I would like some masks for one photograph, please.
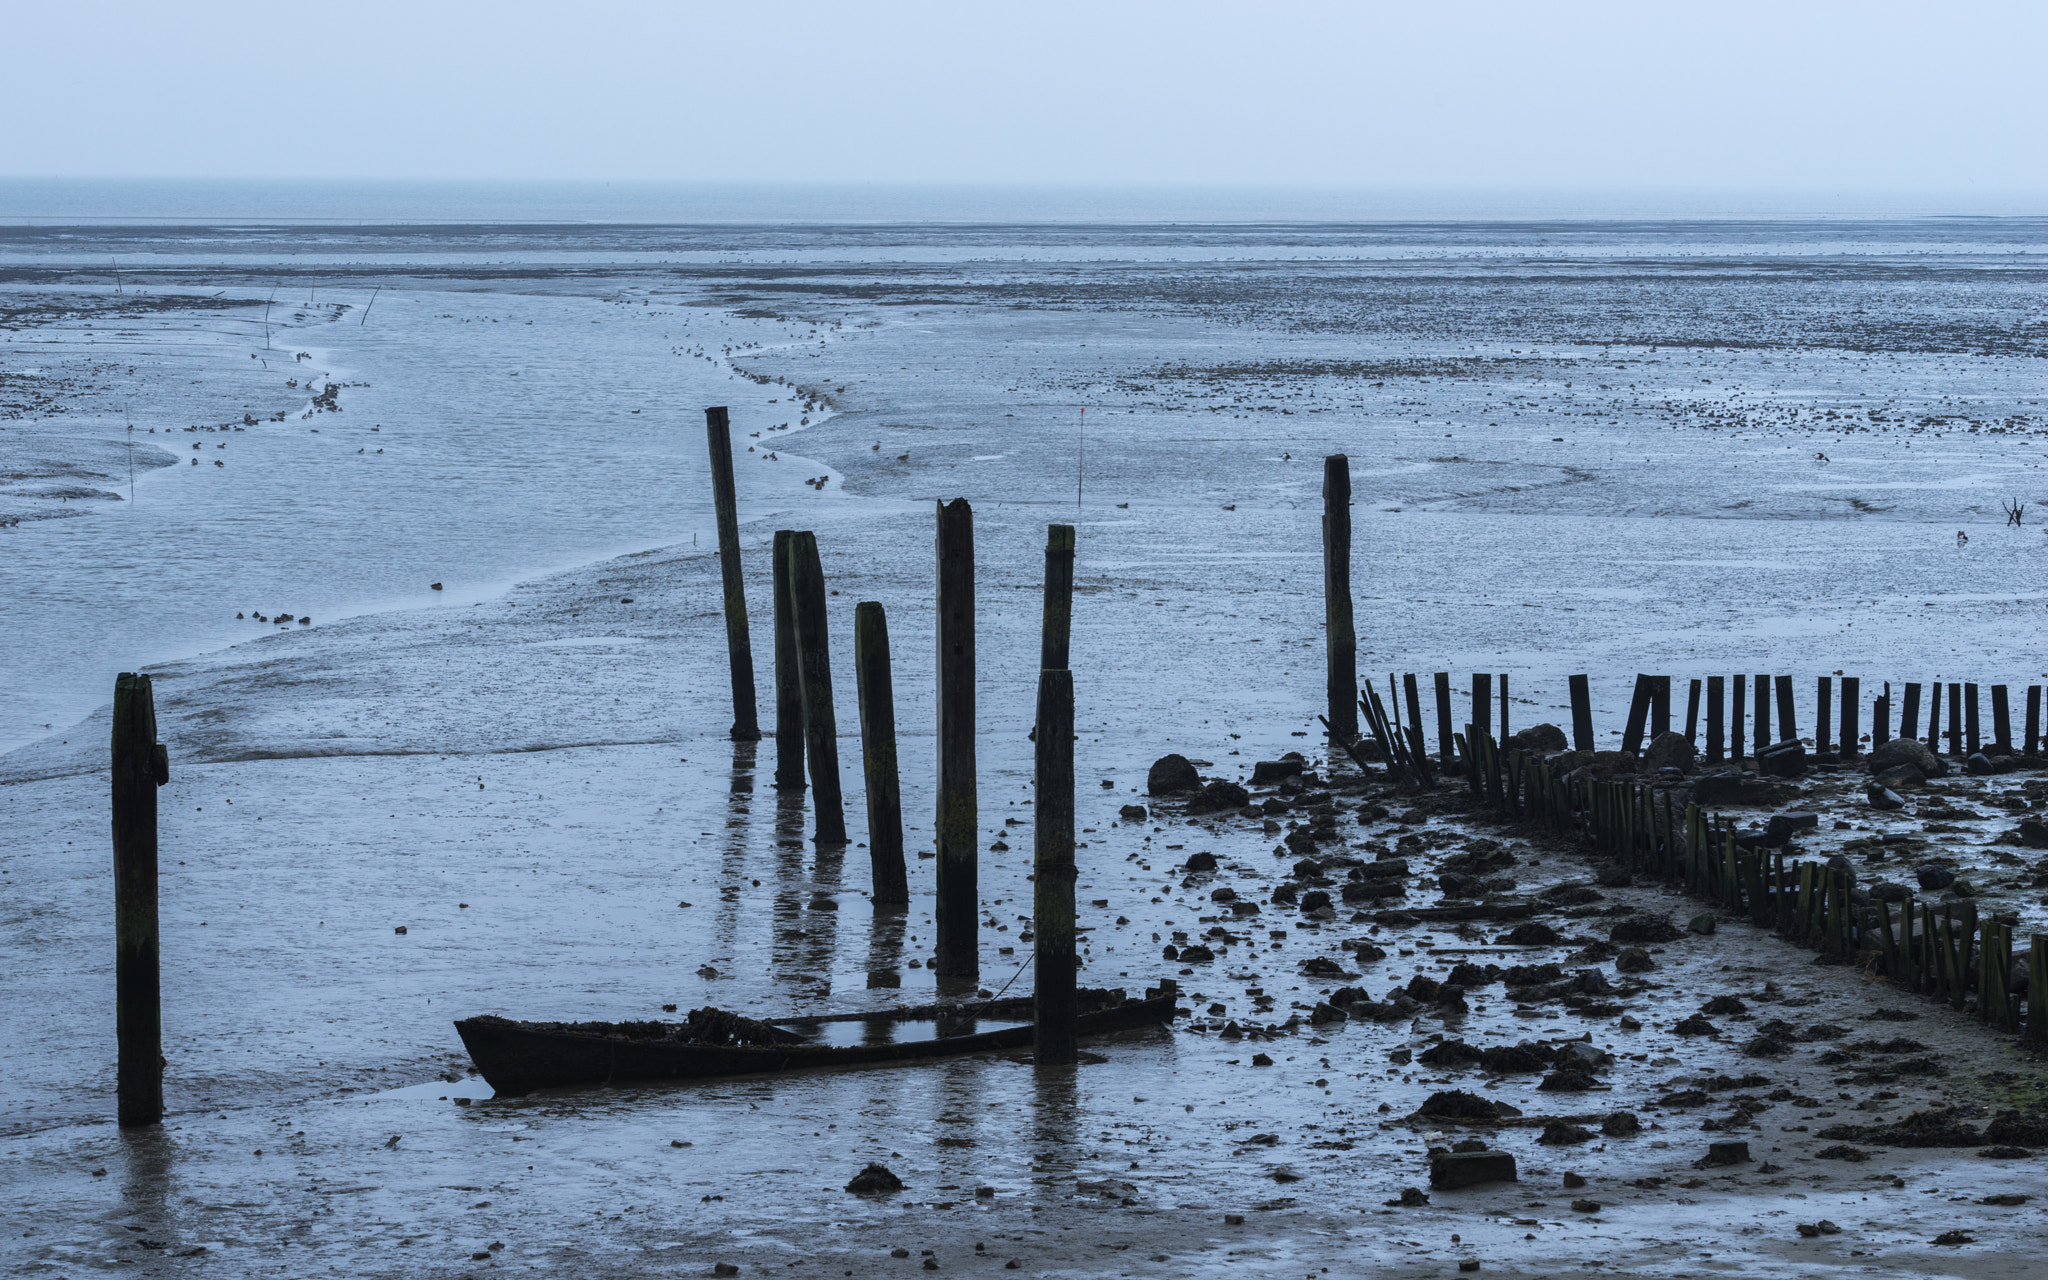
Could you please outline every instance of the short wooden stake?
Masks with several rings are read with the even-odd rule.
[[[1041,670],[1037,706],[1034,794],[1034,945],[1035,991],[1034,1061],[1038,1065],[1065,1065],[1077,1061],[1077,994],[1074,733],[1073,679],[1069,670]]]
[[[938,630],[938,774],[936,832],[936,963],[941,977],[978,976],[978,814],[975,725],[975,629],[973,511],[966,498],[937,506]]]
[[[1573,746],[1575,750],[1590,751],[1599,749],[1593,726],[1588,676],[1583,674],[1569,676],[1570,699],[1573,729]]]
[[[776,702],[776,766],[773,785],[780,790],[803,790],[806,785],[805,740],[799,648],[796,641],[794,603],[790,590],[790,549],[795,532],[781,529],[773,534],[772,588],[774,597],[774,682]]]
[[[1649,708],[1651,679],[1648,675],[1638,673],[1624,730],[1621,750],[1631,753],[1639,753],[1642,749],[1644,728]]]
[[[719,544],[734,718],[730,734],[733,741],[756,741],[762,736],[758,724],[752,658],[739,544],[734,473],[727,407],[714,407],[705,409]]]
[[[117,1051],[116,1093],[118,1125],[129,1127],[159,1124],[164,1114],[158,895],[158,788],[168,781],[167,753],[157,739],[151,676],[120,673],[114,695],[111,756],[116,955],[115,996]]]
[[[2038,753],[2040,746],[2041,714],[2041,686],[2030,685],[2027,690],[2025,755],[2031,757]]]
[[[801,676],[806,749],[811,785],[816,844],[839,845],[847,842],[838,756],[827,626],[826,591],[815,535],[807,530],[795,533],[790,546],[790,585]]]
[[[1773,735],[1772,728],[1770,676],[1760,673],[1754,680],[1753,750],[1759,755],[1777,740]]]
[[[1883,686],[1883,694],[1874,702],[1871,737],[1873,748],[1883,745],[1891,740],[1891,718],[1893,706],[1892,688],[1890,681],[1884,681]]]
[[[902,821],[889,638],[885,610],[880,602],[857,603],[854,620],[855,665],[863,757],[874,902],[878,906],[903,906],[909,902]]]
[[[1324,515],[1322,521],[1326,636],[1326,686],[1330,734],[1347,743],[1358,733],[1358,683],[1356,667],[1356,637],[1350,579],[1352,537],[1350,472],[1347,455],[1337,454],[1325,458],[1323,482]]]

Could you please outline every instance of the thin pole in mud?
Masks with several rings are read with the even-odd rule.
[[[1079,422],[1077,429],[1077,511],[1082,505],[1085,470],[1085,405],[1080,409]]]
[[[265,349],[271,349],[270,313],[278,286],[274,284],[270,295],[266,302],[264,317],[265,337]]]
[[[857,603],[854,620],[855,665],[865,781],[874,901],[879,906],[904,906],[909,900],[904,852],[889,642],[885,609],[878,601]]]
[[[804,754],[805,730],[793,601],[790,591],[790,545],[796,534],[788,530],[777,530],[773,536],[772,590],[774,597],[774,674],[777,751],[774,785],[777,790],[803,790],[806,785]]]
[[[967,499],[937,505],[938,785],[936,823],[936,963],[940,977],[978,976],[978,870],[976,840],[978,824],[975,727],[975,632],[973,514]]]
[[[1706,762],[1715,764],[1722,763],[1724,752],[1725,676],[1709,676],[1707,680],[1707,691]]]
[[[157,1124],[163,1117],[158,894],[158,788],[168,780],[167,754],[156,738],[152,680],[148,675],[120,673],[114,696],[111,754],[116,953],[117,1120],[123,1127]]]
[[[727,407],[709,407],[705,411],[718,534],[734,715],[730,736],[735,741],[757,741],[761,735],[758,725],[753,671],[737,523],[736,496]]]
[[[1045,554],[1045,579],[1042,623],[1041,670],[1069,670],[1073,583],[1076,549],[1076,529],[1073,525],[1050,524]]]
[[[116,284],[117,295],[123,292],[121,279],[118,266],[118,259],[110,257],[110,259]]]
[[[801,679],[805,734],[814,814],[815,842],[821,845],[843,845],[847,839],[840,782],[827,629],[826,591],[815,535],[808,531],[794,533],[790,546],[790,588]]]
[[[1063,669],[1041,670],[1037,705],[1034,795],[1034,945],[1035,987],[1034,1062],[1038,1065],[1067,1065],[1077,1061],[1076,865],[1075,848],[1074,698],[1071,672]]]
[[[359,327],[366,326],[367,317],[370,311],[373,306],[377,296],[381,291],[381,284],[374,289],[372,299],[365,306],[363,313],[359,320]]]
[[[1346,743],[1358,733],[1358,687],[1356,669],[1357,643],[1350,582],[1352,531],[1350,511],[1351,486],[1348,456],[1339,453],[1325,458],[1323,482],[1324,511],[1322,520],[1326,645],[1326,688],[1330,736]]]
[[[1451,705],[1452,698],[1449,672],[1434,673],[1434,684],[1440,755],[1442,762],[1446,768],[1452,767],[1456,762],[1455,743]]]
[[[1583,674],[1569,676],[1569,684],[1573,729],[1573,746],[1575,750],[1591,751],[1598,749],[1594,731],[1590,698],[1589,677]]]

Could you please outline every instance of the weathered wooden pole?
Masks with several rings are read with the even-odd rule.
[[[1510,719],[1510,699],[1508,681],[1508,673],[1498,673],[1499,695],[1499,707],[1500,741],[1505,745],[1511,736]]]
[[[1725,731],[1725,676],[1709,676],[1707,680],[1707,694],[1706,762],[1719,763],[1724,759]]]
[[[1980,707],[1978,686],[1973,683],[1964,683],[1965,727],[1964,750],[1960,753],[1967,756],[1977,754],[1981,745],[1980,722]]]
[[[890,652],[885,609],[879,602],[859,602],[855,610],[855,664],[863,756],[874,901],[877,906],[902,906],[909,902],[904,850]]]
[[[803,790],[806,784],[805,737],[799,652],[796,640],[793,600],[790,591],[790,547],[796,533],[787,529],[774,532],[772,576],[774,635],[774,680],[776,703],[776,766],[773,785],[780,790]]]
[[[1769,675],[1760,674],[1755,677],[1754,688],[1753,744],[1755,753],[1759,755],[1777,740],[1772,734],[1771,697],[1771,684]]]
[[[1699,717],[1702,694],[1702,681],[1698,678],[1692,678],[1689,683],[1685,735],[1688,746],[1696,750],[1698,745]]]
[[[1962,683],[1952,681],[1948,686],[1948,754],[1954,757],[1962,757]]]
[[[1671,716],[1671,676],[1651,676],[1651,711],[1648,735],[1650,740],[1654,740],[1657,736],[1670,730]]]
[[[1323,550],[1326,626],[1326,682],[1330,734],[1347,743],[1357,733],[1359,692],[1356,670],[1356,637],[1350,581],[1352,535],[1350,509],[1351,489],[1348,456],[1339,453],[1325,458],[1323,485]]]
[[[1448,769],[1456,764],[1455,740],[1451,705],[1452,697],[1449,672],[1434,673],[1433,679],[1439,740],[1439,751],[1442,763]]]
[[[2039,748],[2041,724],[2040,716],[2041,708],[2041,686],[2030,685],[2027,690],[2026,719],[2024,754],[2030,757],[2034,756]]]
[[[1731,759],[1740,760],[1744,758],[1744,720],[1747,677],[1741,673],[1731,677],[1730,698],[1730,711],[1728,727]]]
[[[1871,737],[1873,748],[1884,745],[1891,739],[1890,722],[1892,703],[1891,683],[1886,680],[1883,684],[1883,694],[1874,701]]]
[[[1651,676],[1638,673],[1625,726],[1621,748],[1624,752],[1639,753],[1643,746],[1643,734],[1650,704]]]
[[[1776,736],[1778,741],[1796,740],[1799,736],[1796,724],[1794,701],[1793,677],[1785,675],[1775,678],[1778,723]]]
[[[151,676],[122,672],[117,678],[113,710],[111,753],[116,955],[117,1119],[122,1127],[158,1124],[163,1117],[158,896],[158,788],[169,780],[166,749],[157,742]]]
[[[963,498],[937,506],[938,779],[936,825],[936,962],[940,977],[978,977],[978,892],[975,709],[975,622],[972,506]]]
[[[1994,744],[2003,753],[2010,754],[2012,750],[2011,717],[2008,686],[2000,684],[1991,687]]]
[[[1575,750],[1591,751],[1597,749],[1597,742],[1594,733],[1588,676],[1583,674],[1569,676],[1569,685],[1573,732],[1573,746]]]
[[[1900,722],[1899,737],[1917,740],[1921,738],[1919,715],[1922,687],[1918,682],[1906,682],[1904,688],[1904,702]]]
[[[1940,726],[1942,702],[1942,683],[1938,681],[1929,683],[1929,707],[1926,725],[1926,744],[1932,753],[1941,754],[1941,733]]]
[[[843,844],[847,841],[837,750],[836,718],[833,701],[827,626],[826,591],[815,535],[807,530],[795,533],[790,544],[790,586],[801,677],[806,750],[811,784],[816,843],[823,845]]]
[[[1486,734],[1490,731],[1492,704],[1492,678],[1490,674],[1476,673],[1472,677],[1472,713],[1471,724],[1478,734]]]
[[[757,716],[754,676],[739,543],[735,485],[727,407],[712,407],[705,410],[716,513],[734,713],[731,737],[734,741],[756,741],[761,737]]]
[[[1405,674],[1403,678],[1403,690],[1409,713],[1409,732],[1413,754],[1419,760],[1426,760],[1428,753],[1420,706],[1418,680],[1415,674]]]
[[[1040,665],[1042,670],[1069,670],[1073,586],[1076,550],[1076,529],[1073,525],[1050,524],[1045,555],[1045,576]]]
[[[1815,734],[1815,750],[1817,754],[1830,752],[1832,725],[1832,678],[1828,676],[1819,676],[1817,683]]]
[[[1034,955],[1035,989],[1034,1062],[1039,1065],[1066,1065],[1077,1061],[1077,993],[1074,738],[1074,699],[1071,672],[1063,669],[1041,670],[1037,705],[1034,799]]]
[[[1839,754],[1843,756],[1854,756],[1860,754],[1860,678],[1844,676],[1841,683],[1840,738]]]

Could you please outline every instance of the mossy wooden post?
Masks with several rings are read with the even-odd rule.
[[[1453,715],[1451,707],[1452,698],[1449,672],[1440,672],[1433,675],[1440,754],[1442,763],[1448,769],[1456,764],[1456,751]]]
[[[1686,720],[1686,725],[1684,733],[1688,746],[1694,751],[1698,751],[1699,716],[1702,693],[1702,681],[1696,677],[1689,681]]]
[[[1843,756],[1860,755],[1860,679],[1856,677],[1844,677],[1841,682],[1841,694],[1839,746],[1839,754]]]
[[[1960,927],[1954,929],[1959,950],[1957,962],[1958,982],[1952,1006],[1960,1011],[1964,1006],[1968,990],[1974,986],[1974,976],[1978,919],[1976,903],[1965,902],[1961,904],[1963,917]]]
[[[795,534],[790,545],[790,583],[802,686],[806,752],[810,776],[816,843],[823,845],[844,844],[847,840],[840,778],[827,629],[826,591],[815,535],[807,530]]]
[[[1833,692],[1831,676],[1820,676],[1817,683],[1815,733],[1815,750],[1817,754],[1830,751],[1832,727],[1831,721],[1833,706],[1832,696]]]
[[[735,484],[727,407],[712,407],[705,410],[716,513],[734,715],[730,736],[735,741],[756,741],[762,736],[758,726],[753,666],[738,534]]]
[[[167,755],[156,739],[152,681],[150,676],[121,672],[115,687],[111,742],[111,792],[116,950],[117,1119],[122,1127],[158,1124],[163,1115],[158,894],[158,788],[168,781]]]
[[[1775,678],[1778,725],[1776,731],[1776,741],[1793,740],[1799,738],[1794,707],[1793,676],[1779,676]]]
[[[854,618],[855,667],[863,757],[874,902],[878,906],[904,906],[909,902],[903,837],[890,653],[886,615],[882,603],[858,602]]]
[[[938,774],[936,828],[936,962],[940,977],[967,978],[978,976],[978,814],[975,724],[975,629],[973,511],[966,498],[937,504],[937,570]]]
[[[1049,524],[1045,557],[1045,576],[1040,669],[1069,670],[1073,586],[1076,548],[1076,529],[1073,525]]]
[[[774,681],[776,704],[776,766],[773,785],[780,790],[803,790],[806,784],[805,737],[799,652],[796,640],[793,601],[790,591],[790,547],[796,533],[787,529],[774,532],[772,546],[772,576],[774,635]]]
[[[1963,686],[1965,714],[1965,725],[1964,748],[1959,754],[1967,756],[1977,754],[1981,745],[1978,685],[1966,682]]]
[[[1351,590],[1351,487],[1348,457],[1340,453],[1326,457],[1323,480],[1324,515],[1322,520],[1326,634],[1326,683],[1330,735],[1346,743],[1357,735],[1359,690],[1356,669],[1357,644]]]
[[[1035,991],[1034,1062],[1039,1065],[1067,1065],[1077,1061],[1077,1001],[1074,730],[1075,713],[1071,672],[1063,669],[1041,670],[1037,706],[1034,794],[1034,953]]]
[[[1709,676],[1707,680],[1706,702],[1707,720],[1705,761],[1711,764],[1721,763],[1724,758],[1725,734],[1725,676]]]
[[[1994,744],[2001,753],[2012,754],[2011,718],[2008,686],[2000,684],[1991,687]]]
[[[1589,679],[1587,675],[1577,674],[1569,677],[1569,685],[1573,732],[1573,750],[1597,751],[1590,701]]]
[[[1771,698],[1770,677],[1763,673],[1755,677],[1753,689],[1754,696],[1753,729],[1753,750],[1759,755],[1777,740],[1773,735],[1771,720]]]

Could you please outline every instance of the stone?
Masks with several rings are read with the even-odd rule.
[[[1507,746],[1527,751],[1548,754],[1567,750],[1570,744],[1565,733],[1560,727],[1546,722],[1523,729],[1515,733],[1508,739]]]
[[[1615,959],[1616,972],[1627,973],[1637,973],[1653,971],[1657,966],[1655,961],[1643,947],[1624,947]]]
[[[1502,1114],[1500,1106],[1491,1100],[1459,1089],[1432,1093],[1417,1110],[1419,1115],[1451,1119],[1498,1119]]]
[[[1881,775],[1886,771],[1900,765],[1911,765],[1927,778],[1945,776],[1949,767],[1922,742],[1913,738],[1895,738],[1873,749],[1868,758],[1868,766],[1873,776]]]
[[[1908,764],[1894,766],[1872,776],[1872,783],[1897,791],[1917,790],[1924,787],[1929,779],[1917,767]]]
[[[1192,854],[1187,859],[1184,865],[1184,870],[1191,873],[1198,872],[1212,872],[1217,869],[1218,863],[1214,853],[1204,851]]]
[[[1949,887],[1956,882],[1957,874],[1953,866],[1938,862],[1928,862],[1915,867],[1915,876],[1920,889],[1928,891],[1938,891]]]
[[[1769,746],[1757,755],[1757,771],[1770,777],[1793,778],[1801,776],[1807,771],[1809,761],[1803,744],[1796,740],[1786,740]]]
[[[1489,1150],[1474,1152],[1448,1153],[1433,1159],[1430,1164],[1430,1185],[1439,1190],[1455,1189],[1490,1182],[1518,1180],[1514,1155],[1506,1151]]]
[[[1148,793],[1152,795],[1178,794],[1197,791],[1202,786],[1200,777],[1193,763],[1187,757],[1177,754],[1169,754],[1156,760],[1148,772],[1147,785]]]
[[[1652,945],[1677,941],[1685,937],[1685,933],[1667,918],[1654,916],[1624,918],[1610,929],[1610,941],[1617,944],[1639,944]]]
[[[1871,887],[1870,896],[1876,900],[1889,903],[1905,902],[1914,897],[1913,891],[1904,885],[1888,881],[1881,881]]]
[[[1774,846],[1782,844],[1798,831],[1817,829],[1819,824],[1819,814],[1808,811],[1774,813],[1766,822],[1764,839],[1766,844]]]
[[[2038,848],[2048,847],[2048,823],[2036,816],[2030,816],[2021,820],[2017,828],[2016,833],[2019,843],[2027,847]]]
[[[1639,1118],[1631,1111],[1619,1110],[1609,1114],[1603,1119],[1601,1129],[1603,1134],[1612,1137],[1629,1136],[1639,1133],[1642,1128]]]
[[[1873,808],[1885,811],[1895,811],[1903,808],[1905,803],[1904,798],[1879,781],[1873,780],[1866,789],[1865,795],[1866,803]],[[2048,828],[2044,828],[2044,835],[2048,835]]]
[[[848,1192],[856,1194],[876,1194],[902,1190],[904,1185],[900,1178],[880,1163],[870,1162],[843,1188]]]
[[[1561,937],[1554,928],[1539,921],[1525,921],[1500,936],[1496,941],[1512,945],[1555,945],[1561,941]]]
[[[1562,1120],[1552,1120],[1547,1124],[1538,1140],[1541,1145],[1575,1145],[1589,1141],[1595,1136],[1592,1131],[1581,1126]]]
[[[1186,812],[1193,815],[1241,808],[1249,802],[1249,796],[1243,786],[1221,779],[1210,782],[1187,802]]]
[[[1714,933],[1716,928],[1716,917],[1711,913],[1702,913],[1689,919],[1687,926],[1688,930],[1694,933],[1704,935],[1710,935]]]
[[[1148,819],[1149,815],[1146,806],[1139,804],[1123,805],[1119,811],[1120,818],[1127,821],[1142,822]]]
[[[1695,751],[1691,742],[1681,733],[1669,729],[1655,735],[1645,749],[1643,757],[1645,763],[1653,769],[1660,770],[1670,768],[1686,772],[1690,771],[1695,759]]]
[[[1710,1143],[1707,1154],[1694,1164],[1695,1168],[1725,1167],[1750,1162],[1749,1144],[1745,1141],[1719,1141]]]
[[[1965,763],[1965,771],[1972,776],[1988,776],[1997,772],[1997,768],[1989,757],[1980,751],[1969,756]]]
[[[1255,764],[1251,781],[1253,786],[1276,785],[1285,779],[1301,774],[1305,768],[1305,760],[1297,753],[1289,753],[1277,761],[1259,761]]]
[[[1637,771],[1638,761],[1634,753],[1626,751],[1612,750],[1592,752],[1591,768],[1597,775],[1632,775]]]
[[[1571,1207],[1574,1212],[1589,1214],[1598,1214],[1602,1208],[1601,1202],[1589,1199],[1574,1199],[1571,1203]]]

